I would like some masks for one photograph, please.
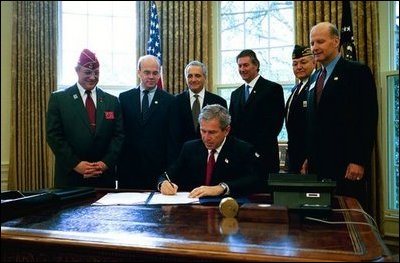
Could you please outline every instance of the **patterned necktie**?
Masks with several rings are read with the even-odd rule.
[[[95,132],[96,128],[96,110],[94,102],[91,96],[91,90],[86,90],[85,92],[87,95],[85,104],[88,115],[90,127],[92,132]]]
[[[198,118],[200,111],[200,103],[198,98],[199,96],[200,95],[196,94],[193,96],[195,97],[195,101],[193,102],[192,109],[192,114],[193,122],[195,130],[197,130],[198,126]]]
[[[247,101],[250,93],[250,86],[246,84],[245,87],[245,103]]]
[[[147,90],[143,90],[142,107],[142,120],[147,120],[147,119],[149,115],[149,99],[148,95],[149,91]]]
[[[327,73],[325,68],[324,68],[319,77],[316,86],[316,100],[318,106],[321,97],[324,85],[325,78]]]
[[[210,153],[210,155],[208,159],[207,165],[206,176],[205,185],[210,185],[215,164],[215,158],[214,153],[215,155],[216,151],[215,149],[212,149]]]

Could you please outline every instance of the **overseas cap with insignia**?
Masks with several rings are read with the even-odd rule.
[[[78,62],[78,64],[83,67],[91,69],[95,69],[99,68],[99,62],[96,56],[93,52],[88,49],[84,49],[81,53]]]
[[[308,47],[297,45],[295,45],[292,55],[292,59],[297,59],[306,56],[312,55],[311,49]]]

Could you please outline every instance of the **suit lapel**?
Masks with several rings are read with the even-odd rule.
[[[96,118],[96,133],[101,126],[104,119],[104,115],[103,117],[105,106],[105,95],[103,91],[101,89],[97,88],[97,99]]]

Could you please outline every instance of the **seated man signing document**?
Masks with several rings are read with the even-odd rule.
[[[201,139],[187,141],[183,146],[179,156],[175,163],[160,177],[158,184],[158,189],[162,194],[169,195],[173,195],[180,191],[190,191],[189,197],[197,198],[201,197],[210,196],[231,195],[235,196],[258,192],[259,186],[264,184],[261,180],[261,167],[259,155],[251,144],[228,135],[230,130],[231,116],[226,108],[217,104],[204,106],[199,116]]]

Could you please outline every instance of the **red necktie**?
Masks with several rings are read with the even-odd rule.
[[[216,152],[215,148],[214,150],[213,148],[210,153],[210,155],[208,159],[207,165],[206,178],[205,185],[210,185],[212,177],[213,170],[215,165],[215,159],[214,155]]]
[[[91,96],[91,90],[86,90],[85,93],[87,94],[86,101],[86,108],[88,115],[91,130],[93,133],[96,129],[96,110],[94,102]]]
[[[316,100],[318,106],[321,97],[324,85],[325,78],[327,73],[325,68],[324,68],[319,77],[316,86]]]

